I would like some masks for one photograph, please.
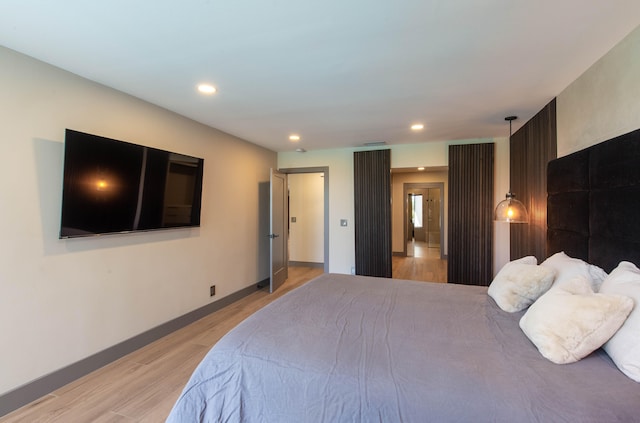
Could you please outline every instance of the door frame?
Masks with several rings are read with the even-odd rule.
[[[323,174],[324,182],[324,210],[323,214],[324,224],[324,254],[323,273],[329,273],[329,198],[329,167],[301,167],[299,168],[284,168],[278,169],[279,172],[287,174],[321,173]]]
[[[411,190],[419,189],[440,188],[440,259],[445,259],[444,250],[444,234],[445,230],[444,223],[444,182],[419,182],[417,183],[403,183],[403,256],[407,256],[408,221],[408,195]]]

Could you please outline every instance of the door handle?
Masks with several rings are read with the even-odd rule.
[[[280,236],[279,234],[271,234],[267,236],[272,239],[276,238]]]

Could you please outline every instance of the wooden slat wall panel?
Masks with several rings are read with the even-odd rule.
[[[530,221],[528,225],[514,224],[510,226],[510,256],[512,260],[531,255],[535,255],[540,263],[546,258],[547,206],[547,163],[557,157],[556,103],[555,98],[512,136],[510,142],[510,181],[511,191],[516,194],[516,198],[523,202],[529,213]]]
[[[355,245],[356,274],[360,275],[384,277],[392,277],[391,207],[391,191],[390,150],[381,150],[354,152],[354,159]]]
[[[449,147],[449,227],[448,282],[453,283],[488,286],[493,279],[493,251],[494,143],[467,145],[453,145]]]

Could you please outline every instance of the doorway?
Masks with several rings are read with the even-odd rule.
[[[408,257],[436,257],[444,260],[444,183],[436,182],[434,183],[404,183],[404,250],[404,255]]]
[[[293,168],[279,169],[279,171],[288,175],[291,184],[292,178],[294,186],[290,185],[288,202],[289,214],[287,237],[289,248],[289,266],[322,267],[324,274],[329,272],[329,167],[311,167],[309,168]],[[296,181],[296,175],[301,177]]]

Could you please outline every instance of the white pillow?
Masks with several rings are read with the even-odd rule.
[[[520,327],[528,338],[533,342],[544,357],[557,364],[564,364],[578,361],[603,345],[622,325],[633,307],[633,300],[629,297],[609,294],[593,293],[588,280],[582,276],[577,276],[541,296],[529,309],[520,320]]]
[[[535,256],[526,256],[512,261],[509,263],[516,263],[527,264],[536,265],[538,264],[537,259]]]
[[[556,276],[554,286],[560,286],[579,275],[584,276],[589,282],[594,292],[598,292],[601,285],[607,275],[605,271],[599,267],[588,263],[580,259],[567,256],[564,252],[559,252],[546,259],[541,265],[547,267],[554,269],[556,272]]]
[[[605,280],[600,289],[600,293],[627,295],[635,301],[635,307],[623,325],[616,333],[603,347],[621,371],[633,380],[640,382],[640,271],[633,263],[622,261]]]
[[[501,309],[508,312],[515,312],[523,310],[528,307],[537,299],[551,287],[556,273],[553,269],[536,265],[537,260],[534,256],[529,256],[506,264],[495,277],[488,289],[488,295],[492,297]]]

